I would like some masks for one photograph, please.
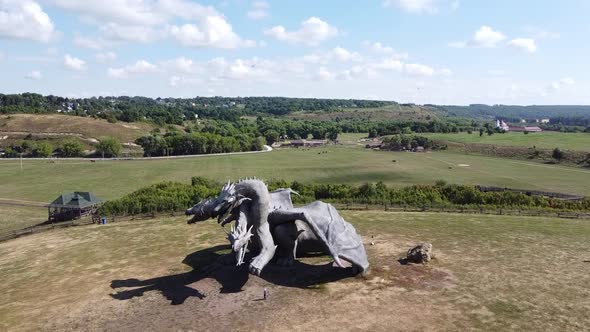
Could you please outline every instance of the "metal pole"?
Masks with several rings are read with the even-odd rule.
[[[20,171],[23,172],[23,162],[22,153],[21,151],[20,158]]]

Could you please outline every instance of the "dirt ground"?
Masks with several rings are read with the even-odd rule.
[[[583,330],[589,327],[590,291],[586,287],[590,264],[581,261],[590,251],[581,244],[589,238],[590,227],[577,221],[561,221],[556,219],[373,212],[343,212],[344,217],[353,222],[364,238],[371,265],[370,273],[364,277],[353,276],[350,270],[333,267],[330,257],[306,257],[289,269],[269,265],[260,278],[249,275],[244,268],[220,265],[217,258],[230,251],[216,223],[188,227],[180,217],[65,229],[26,237],[0,244],[0,290],[4,295],[0,301],[0,330],[111,331],[306,331],[311,330],[384,331],[499,330],[514,329]],[[399,260],[410,246],[425,239],[433,243],[437,258],[428,265],[401,264]],[[265,286],[269,291],[270,297],[263,301],[262,296]]]

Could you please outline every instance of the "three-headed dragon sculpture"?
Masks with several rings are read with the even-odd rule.
[[[312,252],[330,254],[338,266],[343,267],[352,266],[358,273],[365,273],[369,266],[365,249],[361,238],[357,233],[354,227],[343,219],[332,205],[319,201],[297,208],[293,206],[291,195],[294,191],[290,189],[279,189],[269,193],[265,183],[257,179],[248,179],[224,185],[217,197],[206,199],[186,210],[186,215],[192,215],[189,224],[216,218],[221,226],[235,222],[227,236],[233,251],[236,265],[243,265],[247,252],[255,254],[249,264],[249,270],[252,274],[259,275],[267,264],[276,257],[276,264],[283,266],[289,266],[296,260],[297,256]]]

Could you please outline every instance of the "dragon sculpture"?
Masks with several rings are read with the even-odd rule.
[[[369,265],[362,240],[352,225],[345,221],[332,205],[319,201],[294,209],[290,195],[295,192],[290,189],[279,189],[270,193],[262,180],[248,179],[224,185],[217,197],[203,200],[186,211],[186,215],[192,215],[189,224],[216,218],[222,226],[235,221],[227,237],[232,247],[236,266],[243,264],[247,251],[257,254],[249,263],[249,272],[259,276],[263,269],[276,255],[277,265],[286,266],[293,264],[298,255],[315,252],[330,254],[339,267],[353,266],[357,272],[365,273]]]

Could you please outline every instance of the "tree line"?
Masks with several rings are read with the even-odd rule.
[[[433,185],[414,185],[401,188],[389,187],[382,182],[372,183],[367,183],[357,186],[346,184],[320,184],[295,181],[273,180],[266,182],[270,191],[280,188],[291,188],[299,194],[291,196],[295,204],[305,204],[318,200],[335,203],[381,204],[400,205],[412,207],[446,207],[491,208],[544,209],[554,210],[590,211],[590,198],[586,198],[580,201],[568,201],[528,195],[516,192],[483,192],[475,186],[448,184],[442,180]],[[193,177],[190,184],[170,182],[161,183],[142,188],[119,199],[108,201],[100,207],[99,213],[103,215],[131,215],[149,213],[177,211],[181,211],[191,206],[204,198],[215,196],[219,193],[222,183],[202,177]]]

